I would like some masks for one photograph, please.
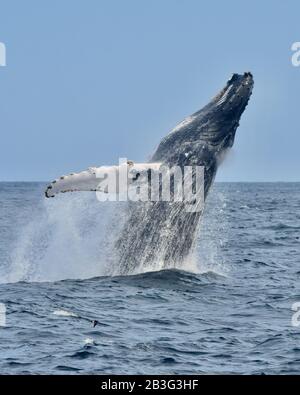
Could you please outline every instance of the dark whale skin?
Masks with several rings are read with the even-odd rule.
[[[248,103],[254,84],[252,74],[248,72],[241,75],[235,74],[228,80],[226,85],[206,106],[183,121],[162,140],[149,162],[161,162],[169,166],[189,166],[193,165],[204,166],[204,197],[206,198],[215,176],[218,167],[227,150],[232,147],[240,118]],[[159,263],[159,268],[167,268],[178,267],[183,260],[187,259],[192,252],[199,222],[202,212],[186,212],[184,202],[161,202],[129,203],[129,214],[123,230],[116,244],[120,274],[132,273],[144,267],[155,269]]]

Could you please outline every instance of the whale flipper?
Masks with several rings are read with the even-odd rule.
[[[90,167],[86,170],[78,173],[72,173],[61,177],[55,180],[48,185],[45,191],[45,195],[47,198],[54,197],[60,193],[83,191],[91,191],[108,193],[107,186],[107,180],[109,176],[116,180],[116,184],[115,193],[122,193],[126,192],[125,187],[125,183],[119,183],[118,178],[122,171],[126,177],[128,186],[132,185],[137,179],[137,175],[148,170],[158,170],[161,164],[160,162],[150,163],[135,163],[132,161],[127,161],[116,166],[112,166]]]

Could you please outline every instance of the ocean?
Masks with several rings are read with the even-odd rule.
[[[211,190],[197,238],[195,254],[187,261],[170,270],[163,270],[159,265],[122,276],[118,275],[116,258],[112,252],[112,246],[124,218],[124,205],[118,203],[98,202],[94,194],[66,194],[53,199],[43,199],[44,183],[0,183],[0,308],[0,374],[300,374],[300,326],[292,325],[293,304],[300,301],[300,183],[216,183]],[[94,328],[93,320],[99,321]]]

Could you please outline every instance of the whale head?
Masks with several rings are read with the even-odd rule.
[[[164,138],[163,138],[151,159],[154,162],[159,161],[165,163],[170,166],[188,166],[193,165],[204,166],[205,172],[205,191],[207,192],[216,173],[217,168],[224,157],[224,154],[232,147],[241,116],[247,105],[253,89],[253,76],[249,71],[242,75],[238,74],[233,74],[224,87],[205,107],[188,117],[181,122]]]
[[[204,113],[207,118],[207,129],[205,126],[201,127],[200,134],[195,134],[194,137],[197,141],[198,138],[205,141],[209,144],[216,147],[216,152],[232,147],[234,141],[236,129],[239,125],[239,120],[247,105],[251,95],[254,83],[252,74],[247,72],[242,75],[235,74],[228,80],[226,85],[221,91],[204,109],[199,111],[196,116],[200,124]]]

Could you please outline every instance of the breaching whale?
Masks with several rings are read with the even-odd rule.
[[[126,164],[140,170],[146,167],[153,168],[163,165],[170,167],[200,166],[204,168],[204,200],[215,177],[218,166],[221,162],[227,150],[232,147],[241,116],[247,105],[253,89],[253,76],[249,71],[242,75],[233,74],[224,87],[205,107],[185,119],[180,123],[161,141],[148,164],[134,164],[130,162]],[[128,207],[128,217],[123,229],[115,245],[119,267],[117,272],[121,274],[132,273],[142,267],[157,267],[158,261],[161,268],[175,267],[189,256],[193,250],[197,230],[202,211],[188,212],[185,208],[186,202],[147,201],[149,202],[129,202]],[[97,168],[90,168],[86,171],[62,177],[49,185],[45,192],[46,197],[52,197],[61,192],[78,191],[101,191],[101,184],[96,176]],[[107,167],[107,172],[111,171],[113,167]]]
[[[161,162],[171,167],[175,165],[182,167],[194,165],[204,167],[204,198],[206,198],[217,171],[218,166],[224,157],[225,152],[232,147],[241,116],[247,105],[253,89],[253,76],[249,71],[242,75],[234,74],[227,82],[225,87],[201,110],[186,118],[173,129],[161,142],[149,162]],[[185,202],[159,202],[141,204],[138,209],[135,204],[131,204],[129,217],[119,239],[116,244],[119,255],[119,273],[124,274],[138,271],[144,267],[156,269],[178,267],[184,260],[189,258],[194,246],[199,222],[202,211],[190,212],[185,211]]]

